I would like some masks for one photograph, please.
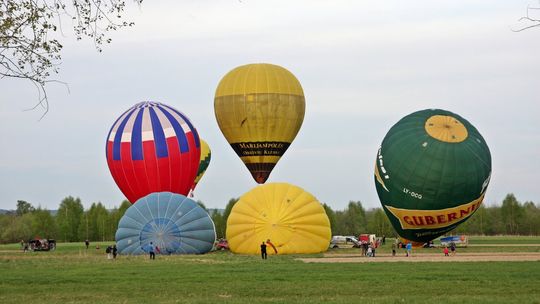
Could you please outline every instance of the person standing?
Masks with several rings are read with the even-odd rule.
[[[88,239],[86,239],[85,242],[86,249],[90,248],[89,247],[89,243],[90,244]]]
[[[362,256],[366,256],[367,254],[367,249],[365,245],[367,244],[363,241],[361,243],[361,254]]]
[[[112,250],[113,259],[116,259],[117,255],[117,249],[116,245],[113,245]]]
[[[410,242],[409,241],[406,245],[406,255],[407,257],[412,256],[412,243]]]
[[[260,246],[261,252],[261,256],[263,260],[266,259],[267,259],[267,246],[264,241],[263,241]]]
[[[107,254],[107,259],[112,259],[112,248],[109,244],[109,246],[107,246],[105,251]]]
[[[396,254],[396,248],[397,246],[395,242],[393,242],[392,245],[392,256],[395,256]]]
[[[153,260],[155,260],[155,248],[156,248],[154,244],[152,243],[154,242],[150,242],[149,247],[149,258]]]
[[[445,256],[449,256],[449,252],[448,247],[444,247],[443,251]]]
[[[452,254],[452,256],[455,256],[456,250],[456,246],[454,242],[453,241],[450,245],[450,250]]]

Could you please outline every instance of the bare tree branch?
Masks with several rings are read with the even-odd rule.
[[[518,22],[521,24],[519,28],[515,29],[512,29],[512,31],[517,32],[521,32],[531,28],[540,27],[540,14],[537,12],[540,12],[540,0],[539,0],[537,6],[533,6],[529,5],[528,4],[525,16],[518,19]],[[535,13],[537,14],[532,14]]]
[[[73,22],[73,29],[77,40],[88,38],[93,40],[96,51],[101,52],[103,43],[110,43],[111,39],[106,36],[108,32],[131,26],[135,23],[125,21],[122,16],[126,5],[126,0],[0,0],[0,79],[7,78],[25,79],[31,82],[38,90],[38,103],[32,109],[42,107],[47,114],[49,105],[46,85],[52,83],[65,83],[51,79],[51,74],[58,74],[61,61],[61,52],[63,45],[55,37],[57,33],[64,37],[62,26],[62,18],[70,18]],[[131,0],[140,5],[143,0]]]

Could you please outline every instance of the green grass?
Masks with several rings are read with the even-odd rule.
[[[81,243],[59,244],[58,251],[52,252],[20,253],[18,244],[0,245],[0,303],[245,303],[488,303],[540,303],[540,262],[392,263],[324,264],[307,264],[295,260],[296,256],[270,256],[266,262],[255,256],[234,255],[228,252],[218,252],[194,256],[158,256],[154,262],[144,257],[119,257],[116,261],[107,260],[103,249],[107,243],[103,243],[100,250],[90,249],[87,253]],[[347,252],[354,249],[345,249],[337,252]],[[314,257],[323,255],[308,255]]]

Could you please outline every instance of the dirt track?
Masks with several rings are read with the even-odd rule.
[[[501,253],[488,253],[460,253],[453,256],[445,256],[441,253],[435,254],[429,253],[415,254],[411,257],[406,257],[402,254],[398,256],[393,257],[387,254],[382,254],[372,258],[365,257],[358,254],[325,254],[323,258],[303,258],[297,259],[307,263],[361,263],[384,262],[465,262],[488,261],[540,261],[540,252],[512,253],[503,252]]]

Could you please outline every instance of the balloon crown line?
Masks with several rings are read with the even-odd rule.
[[[142,101],[133,106],[133,108],[141,108],[154,107],[160,105],[164,105],[160,102],[150,101]]]

